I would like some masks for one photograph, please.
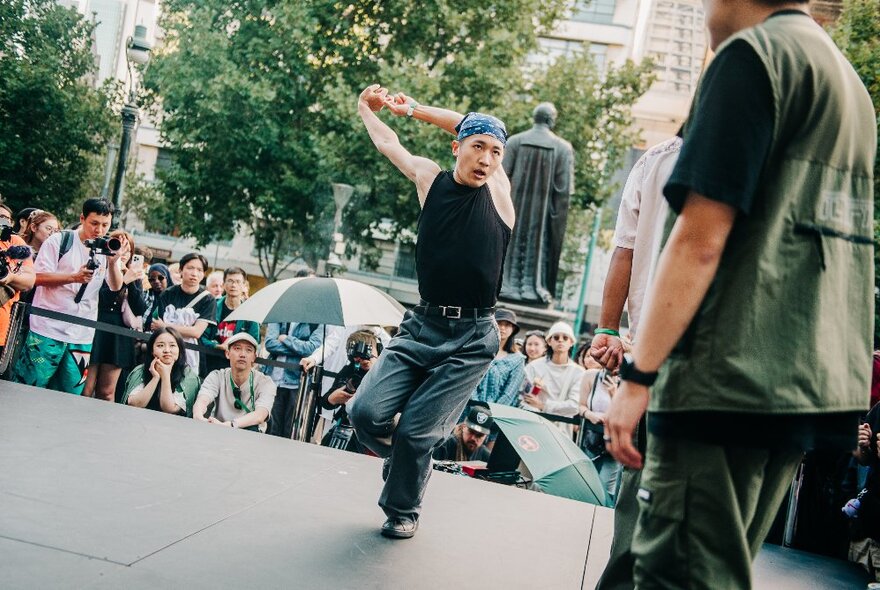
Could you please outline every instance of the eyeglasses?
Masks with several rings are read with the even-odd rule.
[[[0,213],[0,219],[10,222],[12,221],[12,217],[8,215]]]
[[[568,341],[572,340],[566,335],[562,334],[556,334],[552,336],[551,335],[550,340],[561,341]]]
[[[148,279],[151,282],[155,282],[153,281],[159,282],[163,282],[167,280],[165,276],[164,275],[160,275],[158,276],[153,276]]]

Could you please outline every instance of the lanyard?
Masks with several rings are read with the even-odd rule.
[[[241,398],[241,388],[235,385],[232,379],[232,372],[230,371],[229,377],[233,395],[235,399],[234,406],[248,413],[249,413],[255,410],[254,386],[253,382],[254,380],[253,371],[250,372],[249,377],[250,401],[250,407]],[[235,395],[236,389],[239,393],[238,397]]]

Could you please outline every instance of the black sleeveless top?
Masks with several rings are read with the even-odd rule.
[[[512,233],[496,211],[487,183],[477,189],[456,183],[452,171],[442,171],[435,179],[428,193],[419,220],[416,250],[416,267],[419,283],[419,292],[422,298],[432,304],[457,306],[469,308],[484,308],[494,306],[500,289],[505,254]]]

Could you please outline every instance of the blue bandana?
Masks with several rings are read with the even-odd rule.
[[[502,121],[493,116],[475,112],[471,112],[465,116],[456,128],[458,134],[457,138],[459,142],[472,135],[483,134],[491,135],[497,139],[504,145],[506,145],[507,137],[507,133],[505,125]]]

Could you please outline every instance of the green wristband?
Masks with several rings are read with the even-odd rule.
[[[617,330],[602,328],[597,328],[594,332],[595,335],[601,334],[608,335],[620,338],[620,334]]]

